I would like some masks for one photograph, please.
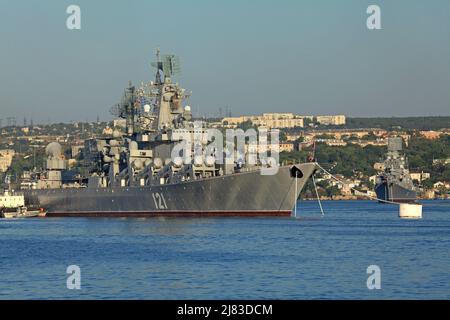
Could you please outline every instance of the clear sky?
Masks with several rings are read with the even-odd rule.
[[[183,70],[177,81],[194,93],[188,103],[196,111],[209,116],[218,115],[220,108],[230,107],[234,115],[268,112],[294,112],[300,114],[345,114],[351,116],[391,116],[450,115],[450,0],[341,0],[189,0],[135,0],[121,1],[93,0],[0,0],[0,119],[15,115],[20,123],[24,116],[37,122],[83,120],[110,119],[109,108],[118,102],[127,83],[153,80],[154,74],[150,66],[156,46],[163,51],[180,55]],[[66,7],[71,4],[80,5],[82,12],[82,29],[74,31],[66,29]],[[371,3],[381,6],[382,30],[369,31],[366,26],[366,9]]]

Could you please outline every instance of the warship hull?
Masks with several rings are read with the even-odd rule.
[[[375,190],[377,198],[385,201],[402,202],[414,202],[417,197],[416,191],[403,187],[395,183],[384,182],[376,185]]]
[[[289,216],[304,185],[316,168],[315,163],[304,163],[293,166],[286,166],[280,167],[276,175],[261,175],[260,170],[250,171],[205,179],[173,184],[141,187],[137,186],[102,188],[83,188],[30,190],[25,193],[26,201],[36,204],[46,209],[48,217],[69,216],[73,217],[92,216],[125,217],[152,216]],[[293,170],[299,171],[298,178],[293,177]]]

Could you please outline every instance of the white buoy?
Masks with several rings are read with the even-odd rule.
[[[405,204],[400,204],[399,213],[399,217],[405,219],[421,219],[422,217],[422,206],[421,204],[407,203],[403,203]]]

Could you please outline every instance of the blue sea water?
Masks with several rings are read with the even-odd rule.
[[[67,218],[55,218],[0,221],[0,299],[396,299],[450,299],[450,201],[424,201],[423,220],[402,220],[398,218],[398,207],[367,201],[324,202],[325,216],[321,217],[317,202],[302,201],[298,203],[299,219],[289,218],[149,218],[145,219]],[[81,290],[69,290],[66,286],[68,265],[78,265],[81,270]],[[368,265],[378,265],[381,271],[381,290],[367,289]]]

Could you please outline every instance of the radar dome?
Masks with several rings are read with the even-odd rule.
[[[194,166],[197,166],[198,167],[203,165],[203,157],[199,155],[198,155],[194,157]]]
[[[132,150],[138,150],[138,143],[135,141],[131,141],[129,145],[129,149]]]
[[[205,160],[206,165],[209,167],[210,167],[214,166],[215,162],[215,157],[211,156],[207,156]]]
[[[183,163],[183,159],[180,157],[175,157],[173,161],[175,167],[179,168],[182,167]]]
[[[185,108],[185,111],[189,111],[187,112],[191,111],[191,107],[189,106],[185,106],[184,110]]]
[[[133,163],[134,167],[139,170],[140,169],[142,169],[143,165],[143,163],[141,159],[136,159]]]
[[[111,139],[113,140],[110,140],[109,144],[111,147],[115,147],[119,146],[119,142],[117,140]]]
[[[48,144],[45,151],[47,156],[55,158],[60,157],[62,153],[62,148],[60,144],[56,142],[51,142],[53,143]]]
[[[121,137],[121,135],[120,131],[116,130],[114,130],[112,135],[114,136],[112,137],[116,139]]]
[[[160,158],[156,158],[154,161],[154,165],[156,169],[158,169],[162,167],[162,160]]]
[[[151,109],[150,105],[149,104],[145,104],[143,108],[145,113],[149,113]]]

